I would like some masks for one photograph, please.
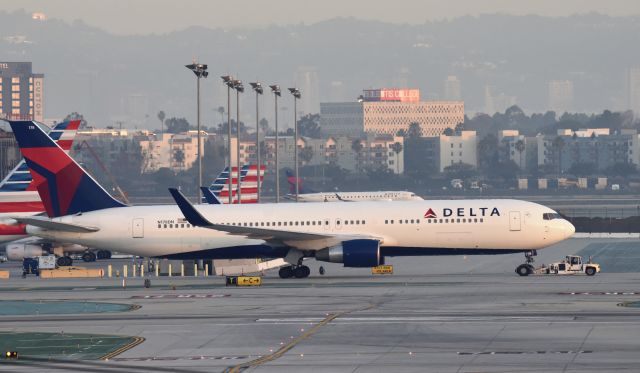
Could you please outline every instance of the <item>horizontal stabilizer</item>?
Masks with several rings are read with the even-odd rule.
[[[45,218],[29,217],[11,217],[15,220],[20,223],[34,226],[49,230],[55,231],[59,231],[79,233],[88,233],[95,232],[99,231],[99,228],[80,225],[68,223],[64,223],[50,220]]]

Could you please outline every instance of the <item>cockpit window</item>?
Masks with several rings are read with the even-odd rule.
[[[559,219],[563,219],[561,215],[557,213],[544,213],[543,216],[543,220],[550,220]]]

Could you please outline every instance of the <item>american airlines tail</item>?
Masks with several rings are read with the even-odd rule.
[[[250,164],[242,166],[240,172],[241,204],[258,203],[257,188],[258,170],[257,165]],[[228,204],[229,188],[228,183],[229,171],[227,166],[208,188],[224,204]],[[232,203],[237,204],[238,202],[237,194],[238,182],[238,175],[237,168],[233,166],[231,175],[232,179]],[[267,167],[261,165],[260,180],[262,182],[264,178],[264,173]]]
[[[20,145],[21,152],[27,165],[31,170],[34,185],[42,201],[45,210],[50,217],[57,217],[85,212],[117,207],[126,206],[115,199],[108,193],[81,167],[70,157],[62,146],[71,143],[58,144],[50,137],[33,121],[9,121],[15,136]]]

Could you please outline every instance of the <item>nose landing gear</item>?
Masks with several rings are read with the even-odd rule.
[[[518,275],[523,276],[527,276],[534,273],[535,269],[533,264],[535,261],[534,257],[538,255],[536,250],[531,250],[524,252],[525,258],[525,263],[518,266],[515,271]]]

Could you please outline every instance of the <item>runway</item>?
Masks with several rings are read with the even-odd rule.
[[[640,362],[640,309],[623,305],[640,300],[640,273],[602,273],[592,277],[519,277],[512,271],[522,259],[520,255],[475,258],[451,257],[389,258],[397,274],[373,277],[367,269],[348,270],[336,265],[325,265],[327,275],[319,277],[316,262],[311,260],[312,278],[299,280],[282,280],[269,273],[260,288],[224,287],[222,278],[152,279],[151,289],[142,288],[141,280],[130,280],[127,289],[117,288],[115,279],[67,280],[14,279],[0,284],[2,300],[33,299],[105,302],[140,306],[130,311],[101,314],[4,316],[0,319],[0,331],[86,333],[142,337],[144,342],[107,360],[83,360],[56,362],[22,361],[17,364],[0,363],[0,371],[28,371],[165,372],[213,371],[280,372],[284,371],[347,372],[635,372]],[[541,251],[539,261],[549,261],[605,240],[573,239],[558,246]]]

